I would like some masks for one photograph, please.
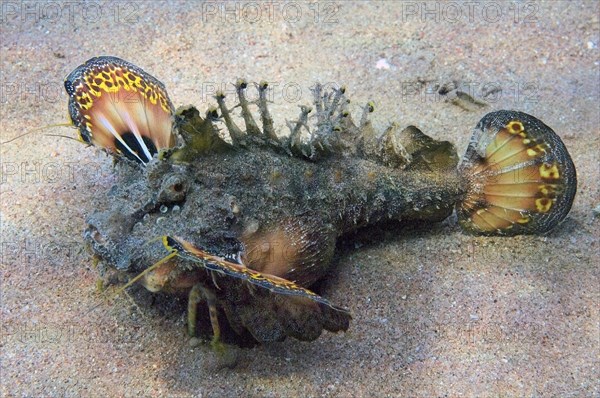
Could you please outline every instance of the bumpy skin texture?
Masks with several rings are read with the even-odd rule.
[[[323,270],[306,268],[310,264],[316,268],[327,266],[337,237],[354,229],[388,219],[429,219],[436,221],[447,217],[460,194],[459,177],[454,171],[442,176],[427,172],[406,172],[385,167],[367,160],[344,157],[335,157],[316,163],[258,148],[248,148],[227,154],[207,155],[198,163],[189,165],[173,164],[168,161],[155,161],[144,170],[124,163],[118,166],[119,180],[111,190],[104,205],[109,210],[89,216],[89,224],[97,229],[103,237],[122,247],[131,246],[124,252],[133,253],[150,237],[166,235],[182,236],[213,253],[232,254],[242,250],[241,240],[254,240],[261,236],[283,229],[287,237],[306,237],[305,242],[295,242],[303,252],[304,267],[286,273],[287,278],[309,285],[323,275]],[[136,270],[136,264],[142,260],[144,268],[148,263],[145,259],[114,254],[116,267],[122,270]],[[171,180],[181,185],[186,194],[172,202],[169,198],[157,198]],[[291,255],[296,249],[280,247],[283,255]]]
[[[98,211],[89,217],[85,237],[94,253],[111,266],[123,272],[139,273],[166,254],[160,243],[146,244],[151,239],[165,235],[181,237],[206,251],[223,257],[239,255],[244,265],[264,273],[279,276],[307,287],[327,275],[338,237],[355,229],[387,220],[444,220],[452,211],[453,204],[464,194],[460,178],[455,168],[457,159],[453,146],[446,142],[434,141],[413,127],[401,131],[394,125],[382,139],[375,139],[365,116],[361,125],[357,127],[339,104],[322,102],[316,106],[330,126],[339,125],[337,118],[345,125],[334,133],[333,128],[319,137],[328,139],[317,150],[300,141],[281,141],[265,136],[240,135],[244,143],[227,144],[219,138],[215,127],[200,117],[194,108],[184,107],[177,112],[176,128],[187,141],[184,145],[149,162],[145,168],[121,158],[116,167],[118,180],[107,196],[97,202]],[[262,290],[250,290],[238,279],[216,280],[205,271],[195,269],[184,261],[173,260],[178,266],[145,276],[144,284],[149,290],[182,293],[199,283],[214,291],[230,326],[241,336],[248,330],[257,341],[280,340],[288,336],[310,341],[319,336],[322,328],[334,331],[347,329],[349,317],[334,307],[306,310],[307,302],[295,309],[289,298],[279,306],[280,297]]]
[[[576,190],[576,170],[562,141],[549,127],[528,114],[501,110],[485,116],[477,126],[461,167],[452,143],[432,139],[413,126],[401,129],[394,123],[380,136],[374,132],[367,117],[374,105],[367,103],[358,124],[349,115],[344,88],[325,92],[319,84],[314,87],[314,109],[303,105],[297,121],[289,122],[290,135],[279,138],[266,102],[267,82],[258,83],[258,124],[246,98],[247,81],[239,80],[235,85],[244,128],[237,127],[221,93],[215,97],[219,108],[210,108],[203,118],[193,106],[181,107],[172,115],[165,89],[158,81],[130,63],[111,57],[93,58],[68,76],[65,86],[70,96],[70,115],[83,140],[98,145],[116,157],[117,182],[106,196],[95,197],[97,212],[89,216],[85,238],[94,254],[113,270],[139,276],[147,290],[189,295],[188,332],[194,336],[201,327],[196,318],[198,303],[207,302],[213,334],[218,339],[223,325],[235,336],[251,342],[281,341],[289,336],[303,340],[315,340],[323,330],[346,331],[350,321],[349,312],[291,283],[307,288],[328,274],[337,238],[356,229],[388,220],[436,222],[448,217],[456,204],[459,222],[466,231],[479,234],[545,233],[556,226],[569,212]],[[138,102],[110,102],[111,94],[137,97]],[[155,95],[151,87],[158,87],[161,95]],[[165,248],[156,240],[164,236]]]

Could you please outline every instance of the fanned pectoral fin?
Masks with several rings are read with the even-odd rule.
[[[456,205],[459,221],[464,230],[475,233],[512,235],[527,233],[542,233],[548,231],[565,218],[570,209],[575,195],[577,184],[575,167],[566,148],[558,136],[547,126],[537,119],[524,113],[511,111],[498,111],[487,115],[479,122],[459,170],[467,182],[467,192],[464,199]]]
[[[347,310],[335,306],[326,299],[291,281],[272,275],[262,273],[225,259],[213,255],[181,239],[165,236],[163,242],[168,249],[179,257],[214,273],[218,286],[216,290],[219,300],[224,300],[232,318],[238,329],[240,323],[260,342],[279,341],[289,335],[302,340],[314,340],[320,335],[323,329],[335,332],[347,330],[351,317]]]
[[[69,97],[69,115],[74,125],[79,129],[80,139],[106,150],[114,155],[122,156],[145,165],[159,150],[174,146],[176,141],[172,131],[172,122],[173,106],[162,83],[135,65],[115,57],[103,56],[90,59],[70,73],[65,80],[64,84]]]
[[[245,302],[239,302],[234,304],[234,310],[236,314],[240,319],[245,329],[249,331],[254,338],[260,343],[282,341],[288,336],[278,318],[271,301],[268,296],[263,297],[255,296]]]

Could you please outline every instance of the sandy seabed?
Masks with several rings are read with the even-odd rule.
[[[126,296],[110,303],[96,292],[97,273],[81,239],[91,195],[103,195],[112,183],[111,158],[71,140],[35,133],[1,146],[1,217],[2,249],[1,276],[0,395],[8,397],[104,397],[108,396],[199,397],[385,396],[402,397],[599,397],[599,216],[593,211],[599,204],[599,3],[595,1],[504,2],[329,2],[142,2],[2,1],[0,27],[1,138],[3,142],[40,126],[65,122],[67,98],[61,81],[73,68],[95,55],[115,55],[137,64],[164,82],[176,106],[191,103],[203,108],[213,105],[216,88],[230,89],[236,78],[270,81],[273,88],[273,113],[279,133],[298,113],[298,106],[311,100],[309,88],[316,82],[346,86],[356,110],[370,99],[377,103],[372,123],[381,131],[392,121],[415,125],[434,138],[455,141],[461,154],[477,121],[489,110],[514,109],[533,114],[557,131],[569,149],[578,170],[579,189],[569,218],[548,236],[474,237],[462,234],[454,217],[432,228],[381,232],[382,240],[362,236],[339,252],[336,268],[321,293],[352,310],[353,320],[348,333],[326,333],[310,344],[294,340],[238,351],[237,367],[220,369],[209,346],[189,347],[185,333],[183,313],[160,313],[152,308],[138,308]],[[438,92],[442,85],[454,85],[489,106],[461,106]],[[74,136],[76,131],[64,128],[45,132]]]

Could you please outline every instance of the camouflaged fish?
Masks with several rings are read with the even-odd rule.
[[[289,336],[302,340],[315,340],[323,331],[345,331],[349,327],[350,313],[307,289],[327,274],[338,238],[357,229],[389,220],[437,222],[447,218],[456,207],[459,224],[468,233],[491,235],[543,234],[557,225],[569,212],[576,190],[576,169],[562,141],[548,126],[532,116],[516,111],[496,111],[485,116],[477,125],[461,165],[452,143],[432,139],[413,126],[402,129],[394,123],[379,137],[367,119],[373,104],[367,104],[358,123],[350,115],[344,88],[326,91],[316,84],[313,108],[302,106],[298,121],[288,122],[290,135],[279,137],[267,105],[268,83],[258,83],[258,100],[247,101],[247,83],[240,79],[235,85],[244,128],[237,125],[222,93],[216,94],[217,105],[203,115],[191,105],[175,110],[163,84],[140,68],[118,58],[105,56],[90,59],[65,78],[70,117],[84,142],[100,147],[116,158],[117,183],[107,194],[96,199],[97,211],[88,217],[85,239],[97,257],[115,270],[137,276],[129,284],[139,280],[149,291],[188,295],[188,331],[192,336],[198,334],[198,310],[207,307],[214,340],[219,340],[223,327],[257,342],[281,341]]]

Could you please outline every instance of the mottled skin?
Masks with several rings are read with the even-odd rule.
[[[338,156],[331,157],[316,163],[303,159],[278,154],[266,148],[254,147],[223,154],[208,154],[195,164],[173,164],[167,161],[154,161],[146,170],[123,163],[118,166],[120,179],[109,195],[110,211],[91,215],[89,222],[113,247],[115,262],[118,269],[139,271],[158,257],[145,257],[141,247],[150,237],[166,235],[181,236],[213,253],[232,254],[242,251],[252,268],[296,281],[307,287],[327,272],[337,237],[356,229],[385,220],[423,220],[440,221],[451,213],[455,202],[463,193],[457,171],[439,172],[418,171],[408,172],[383,166],[369,160]],[[185,195],[174,202],[167,197],[153,200],[170,179],[184,186]],[[269,267],[268,257],[256,254],[266,252],[271,256],[284,256],[287,261],[278,263],[276,269]],[[173,212],[173,206],[181,210]]]
[[[213,335],[218,341],[222,325],[230,328],[236,336],[256,342],[280,341],[289,336],[314,341],[324,329],[335,332],[349,328],[349,312],[298,286],[307,287],[327,275],[338,237],[357,229],[389,220],[437,222],[449,216],[456,205],[460,226],[469,233],[510,235],[548,232],[569,213],[576,189],[576,170],[562,141],[549,127],[530,115],[509,110],[489,113],[478,124],[460,168],[453,144],[431,139],[412,125],[402,130],[394,123],[381,135],[375,133],[367,117],[374,105],[367,104],[358,123],[353,122],[343,88],[324,93],[320,85],[314,86],[314,109],[302,105],[298,121],[288,122],[289,136],[278,137],[267,104],[268,83],[258,83],[258,113],[261,126],[256,122],[245,94],[248,84],[241,79],[235,85],[244,128],[237,127],[221,93],[216,96],[218,107],[209,109],[204,118],[191,105],[174,111],[163,84],[136,66],[114,57],[93,58],[72,72],[65,80],[72,122],[80,129],[80,138],[115,155],[117,182],[107,195],[94,197],[97,212],[89,216],[85,237],[94,254],[112,269],[135,276],[150,291],[188,295],[188,333],[197,335],[197,311],[203,301],[208,305]]]
[[[394,126],[387,135],[403,141],[412,152],[397,153],[392,149],[385,149],[386,158],[379,155],[385,143],[365,140],[371,125],[365,121],[359,129],[346,114],[343,118],[346,128],[340,130],[336,143],[344,150],[315,153],[312,159],[301,154],[302,147],[291,144],[288,151],[283,144],[250,137],[241,145],[220,144],[207,146],[198,142],[191,162],[184,147],[152,161],[145,168],[129,161],[121,161],[117,163],[118,180],[104,202],[100,200],[96,207],[108,209],[91,215],[85,237],[95,254],[120,271],[139,273],[166,254],[160,244],[146,244],[149,239],[166,235],[181,237],[208,252],[224,256],[238,255],[244,265],[264,273],[281,277],[307,287],[327,275],[338,237],[360,228],[387,220],[421,220],[440,221],[448,216],[464,191],[457,170],[455,149],[446,142],[433,141],[414,128],[401,131]],[[144,276],[142,282],[149,290],[187,294],[194,285],[199,284],[215,293],[230,322],[242,311],[240,301],[231,299],[232,291],[239,296],[244,290],[237,281],[217,282],[203,270],[180,265],[181,261],[174,260]],[[272,325],[266,328],[251,327],[251,334],[259,341],[281,340],[286,335],[311,340],[320,334],[320,326],[309,327],[296,334],[284,332],[271,336],[273,321],[244,319],[236,329],[240,335],[249,322]],[[197,135],[215,140],[215,130],[203,121],[193,108],[185,107],[178,112],[177,127],[180,131],[195,130]],[[269,313],[255,296],[245,301],[252,303],[246,313]],[[340,113],[337,105],[333,110],[323,106],[321,112]],[[386,162],[408,163],[390,167]],[[236,302],[235,308],[229,308],[232,301]],[[346,329],[339,325],[332,330]]]

